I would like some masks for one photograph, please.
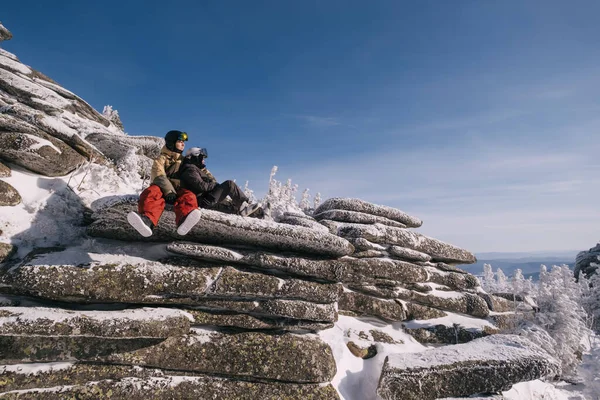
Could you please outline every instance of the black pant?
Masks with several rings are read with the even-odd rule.
[[[211,191],[203,193],[197,196],[199,207],[204,208],[211,209],[227,213],[235,214],[239,213],[240,208],[244,201],[248,201],[247,197],[235,182],[228,180],[215,186]],[[228,195],[232,200],[231,202],[225,201],[225,200]]]

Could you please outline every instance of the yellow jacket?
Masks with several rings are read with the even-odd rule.
[[[181,154],[170,150],[164,145],[158,158],[154,160],[151,171],[151,183],[160,187],[164,195],[171,193],[175,193],[179,187],[179,179],[177,179],[177,174],[183,158]]]

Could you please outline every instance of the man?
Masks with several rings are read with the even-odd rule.
[[[181,200],[175,206],[180,208],[179,212],[183,214],[194,208],[200,207],[243,216],[263,217],[262,209],[258,203],[250,204],[248,198],[234,181],[229,180],[219,183],[206,167],[204,161],[208,156],[206,149],[194,147],[187,152],[182,164],[179,175],[182,189],[180,194]],[[227,199],[228,195],[231,201]]]
[[[184,209],[188,212],[182,213],[182,207],[177,207],[177,203],[182,195],[178,192],[181,182],[177,179],[182,160],[182,155],[188,136],[186,132],[171,130],[165,136],[165,143],[158,158],[154,160],[151,172],[151,185],[141,193],[138,205],[138,213],[131,211],[127,217],[128,222],[143,236],[147,237],[151,236],[164,210],[166,204],[175,204],[176,222],[179,231],[184,222],[188,223],[181,231],[186,233],[192,228],[187,225],[195,225],[200,219],[199,212],[191,215],[191,210]]]

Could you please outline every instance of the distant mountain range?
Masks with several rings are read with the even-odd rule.
[[[509,277],[518,269],[521,269],[526,278],[532,276],[534,280],[538,279],[541,264],[546,265],[549,269],[554,265],[558,265],[567,264],[572,270],[574,267],[576,254],[581,250],[571,250],[573,251],[521,252],[497,252],[477,253],[476,256],[478,260],[476,264],[463,265],[459,266],[466,271],[476,275],[481,275],[483,271],[483,264],[490,264],[494,272],[499,268]]]

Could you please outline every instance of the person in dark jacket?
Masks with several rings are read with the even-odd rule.
[[[206,167],[204,161],[208,156],[206,149],[194,147],[188,150],[182,162],[179,172],[179,177],[182,189],[181,200],[178,204],[182,207],[180,213],[185,213],[190,208],[205,208],[233,214],[238,214],[244,216],[259,216],[261,208],[259,203],[250,204],[249,199],[234,181],[229,180],[219,183]],[[228,196],[231,200],[227,199]]]

